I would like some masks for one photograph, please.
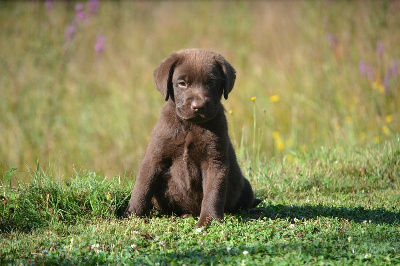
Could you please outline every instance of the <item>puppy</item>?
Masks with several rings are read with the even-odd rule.
[[[163,213],[200,216],[196,228],[209,224],[213,219],[222,220],[225,212],[235,212],[241,209],[248,209],[256,206],[261,201],[255,198],[249,182],[242,174],[237,161],[234,150],[228,135],[227,123],[221,100],[222,94],[226,100],[233,87],[236,76],[234,68],[220,55],[213,52],[199,49],[189,49],[176,52],[162,62],[156,69],[154,73],[155,86],[163,95],[167,102],[164,107],[160,118],[153,129],[144,158],[141,164],[128,207],[126,211],[126,215],[134,214],[138,216],[145,216],[153,206]]]

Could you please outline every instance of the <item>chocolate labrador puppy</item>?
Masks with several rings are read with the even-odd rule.
[[[200,217],[196,227],[209,224],[213,219],[222,220],[225,212],[235,212],[241,209],[248,209],[257,205],[261,201],[255,198],[249,182],[241,173],[228,133],[227,123],[223,107],[220,101],[223,94],[226,100],[233,87],[236,77],[234,68],[220,55],[209,51],[197,49],[190,49],[176,52],[162,62],[154,72],[154,76],[156,88],[163,94],[167,102],[164,107],[160,118],[154,128],[132,192],[126,215],[134,214],[138,216],[145,216],[153,206],[164,213],[173,213],[179,215],[189,214]]]

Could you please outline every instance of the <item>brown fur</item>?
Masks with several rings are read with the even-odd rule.
[[[236,77],[234,68],[220,55],[209,51],[197,49],[177,51],[162,62],[154,72],[154,76],[156,87],[164,96],[167,102],[162,111],[161,117],[152,131],[150,140],[135,183],[127,211],[127,215],[134,214],[144,217],[154,205],[157,209],[165,213],[200,215],[197,227],[208,224],[212,219],[222,220],[224,212],[234,212],[240,209],[248,209],[258,204],[260,200],[254,199],[253,191],[247,179],[243,177],[228,135],[226,118],[224,113],[224,109],[220,101],[223,94],[226,100],[233,87]]]

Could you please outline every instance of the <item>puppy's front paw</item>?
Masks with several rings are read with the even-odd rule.
[[[129,218],[134,212],[130,205],[129,204],[126,210],[125,210],[122,216],[122,218]]]
[[[212,222],[214,220],[221,222],[222,222],[223,216],[221,217],[214,217],[210,215],[203,215],[201,214],[198,222],[196,226],[196,228],[199,228],[203,226],[206,227],[208,227]]]
[[[196,226],[196,228],[199,228],[204,226],[207,227],[210,225],[213,219],[211,216],[203,216],[202,218],[201,216]]]
[[[144,209],[137,206],[135,204],[129,203],[128,207],[124,213],[123,217],[127,217],[126,218],[133,214],[139,217],[144,217],[146,215],[146,211]]]

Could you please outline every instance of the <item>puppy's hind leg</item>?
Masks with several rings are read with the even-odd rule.
[[[241,194],[236,205],[238,210],[240,209],[245,210],[252,209],[250,208],[255,208],[262,200],[255,198],[254,199],[254,194],[251,186],[249,182],[245,177],[244,179],[243,187],[241,193]]]

